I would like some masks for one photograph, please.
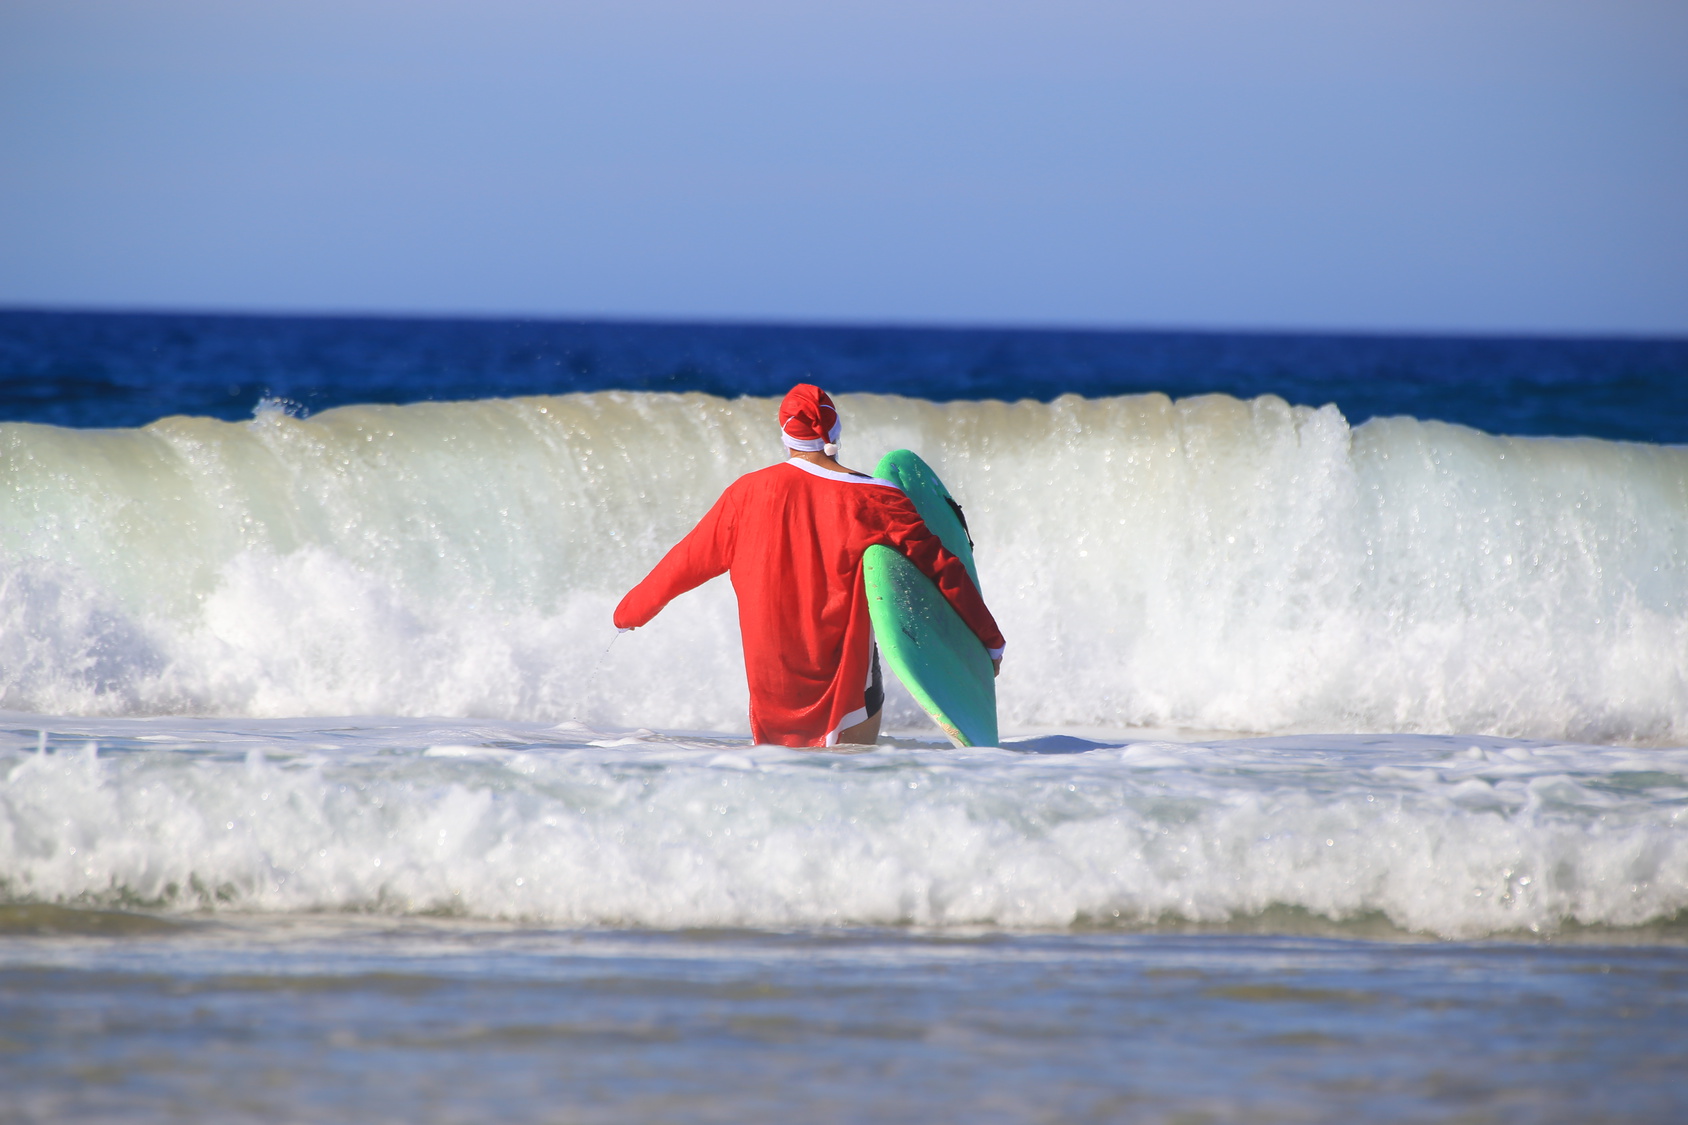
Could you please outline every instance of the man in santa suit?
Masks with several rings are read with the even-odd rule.
[[[779,412],[782,441],[790,453],[786,461],[738,478],[700,521],[617,606],[613,622],[622,631],[647,624],[672,598],[728,571],[737,597],[749,689],[751,732],[758,742],[803,747],[874,743],[878,737],[883,697],[862,575],[865,547],[880,543],[903,553],[936,585],[999,666],[1005,641],[962,562],[943,546],[896,484],[845,468],[834,459],[842,426],[831,398],[814,385],[800,384],[787,393]]]

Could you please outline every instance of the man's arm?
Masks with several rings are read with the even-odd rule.
[[[643,626],[674,598],[725,572],[731,564],[733,525],[728,513],[730,488],[691,531],[669,551],[650,573],[623,598],[613,614],[615,627],[625,630]]]
[[[999,666],[1005,643],[999,628],[962,561],[944,546],[938,536],[931,532],[907,497],[898,492],[884,500],[881,509],[885,517],[884,540],[907,557],[931,580],[986,648],[994,664]]]

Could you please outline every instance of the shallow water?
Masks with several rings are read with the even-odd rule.
[[[934,933],[908,930],[597,932],[431,920],[309,916],[196,920],[173,932],[0,939],[0,1065],[13,1121],[733,1121],[1672,1121],[1688,1095],[1683,1059],[1688,1013],[1688,950],[1681,945],[1399,942],[1260,935]]]
[[[55,719],[11,713],[0,731],[0,1072],[12,1121],[1086,1121],[1671,1121],[1688,1093],[1688,752],[1405,735],[1221,738],[1154,732],[1021,733],[1000,750],[952,751],[918,729],[860,755],[757,748],[727,733],[593,730],[582,725],[411,720]]]

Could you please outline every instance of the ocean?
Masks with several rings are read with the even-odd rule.
[[[0,311],[0,1122],[121,1121],[1678,1121],[1688,1088],[1688,342],[145,315]],[[650,627],[618,637],[608,611],[737,475],[777,460],[776,397],[805,378],[835,393],[846,425],[840,460],[863,469],[897,446],[921,452],[967,507],[983,589],[1010,643],[999,686],[1003,746],[954,750],[893,679],[881,746],[850,755],[751,746],[732,592],[717,581],[675,602]]]

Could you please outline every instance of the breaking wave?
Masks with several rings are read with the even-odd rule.
[[[1688,739],[1688,449],[1583,439],[1506,438],[1414,418],[1376,419],[1351,429],[1338,411],[1212,396],[1176,401],[1152,395],[1007,404],[842,395],[845,463],[866,468],[891,447],[919,450],[965,504],[977,544],[982,586],[1011,644],[999,688],[1004,729],[1144,725],[1239,731],[1388,730],[1659,743]],[[244,424],[175,416],[135,430],[76,430],[18,423],[0,429],[0,708],[57,714],[438,715],[743,731],[746,699],[730,587],[713,582],[611,647],[610,607],[734,478],[778,457],[773,400],[612,392],[514,400],[338,408],[307,419],[269,408]],[[888,718],[912,726],[920,716],[902,695]]]

